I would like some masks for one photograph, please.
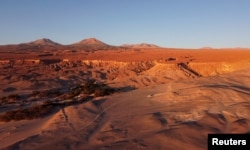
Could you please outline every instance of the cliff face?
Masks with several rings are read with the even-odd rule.
[[[121,70],[127,69],[127,71],[132,71],[140,74],[137,75],[160,76],[166,74],[176,74],[176,76],[183,76],[180,74],[187,74],[187,76],[201,77],[202,76],[211,76],[228,73],[232,72],[246,68],[250,64],[247,62],[213,62],[203,63],[199,62],[183,63],[167,63],[156,61],[145,61],[125,62],[113,61],[93,60],[83,60],[82,63],[90,67],[95,68],[99,67],[110,68],[123,69]]]
[[[88,79],[93,79],[110,84],[116,87],[128,86],[140,88],[141,87],[156,85],[186,79],[192,79],[225,74],[241,70],[249,66],[249,62],[207,62],[209,63],[193,62],[188,63],[180,62],[171,62],[159,60],[149,61],[134,61],[128,62],[116,61],[94,60],[81,60],[75,61],[71,59],[66,58],[62,59],[35,59],[11,60],[0,60],[0,67],[5,70],[5,77],[8,72],[13,72],[15,69],[16,74],[12,75],[12,79],[23,79],[23,82],[30,82],[30,88],[47,88],[51,85],[60,86],[65,86],[83,82]],[[23,75],[28,76],[29,74],[30,78],[22,78]],[[35,70],[33,72],[29,72],[27,68]],[[12,80],[13,84],[18,81]]]
[[[211,76],[226,74],[247,68],[250,64],[246,62],[236,62],[232,63],[226,62],[212,62],[204,63],[196,62],[186,63],[178,62],[172,63],[157,61],[147,61],[125,62],[112,61],[90,60],[85,60],[81,63],[87,66],[91,76],[94,78],[98,78],[107,82],[114,83],[118,85],[127,85],[137,87],[141,87],[155,85],[163,83],[167,83],[172,81],[176,81],[186,79],[192,79]]]
[[[158,60],[152,61],[133,61],[129,62],[117,61],[95,60],[84,60],[80,61],[80,60],[76,61],[66,58],[62,59],[36,59],[0,60],[0,66],[17,65],[21,65],[32,64],[49,66],[51,65],[55,65],[61,68],[62,71],[70,67],[76,66],[79,67],[90,68],[84,71],[96,70],[103,73],[107,75],[116,73],[118,77],[125,72],[133,72],[137,76],[154,76],[158,78],[162,76],[166,76],[171,75],[171,78],[177,79],[184,76],[193,78],[205,76],[211,76],[228,73],[243,69],[249,66],[250,62],[206,62],[208,63],[200,62],[193,62],[187,63],[181,62],[169,63],[165,61]]]
[[[249,66],[249,62],[235,62],[231,63],[227,62],[220,62],[212,63],[214,62],[210,62],[208,63],[190,63],[189,66],[198,72],[203,76],[213,76],[215,75],[224,74],[236,71],[241,70],[248,67]]]

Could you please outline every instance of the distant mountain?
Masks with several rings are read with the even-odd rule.
[[[123,44],[122,47],[135,48],[159,48],[159,46],[152,44],[142,43],[140,44]]]
[[[116,47],[114,46],[112,46],[105,43],[95,38],[87,38],[89,39],[85,39],[76,43],[74,43],[70,45],[68,45],[71,49],[75,49],[90,50],[106,49],[112,49]]]
[[[79,42],[75,43],[75,45],[101,45],[105,46],[109,45],[95,38],[87,38],[89,39],[85,39]]]
[[[88,50],[86,51],[93,50],[103,50],[125,48],[159,48],[159,46],[152,44],[143,43],[139,44],[125,44],[121,46],[113,46],[105,43],[95,38],[91,38],[85,39],[75,43],[67,45],[63,45],[55,42],[51,40],[46,38],[41,38],[43,39],[37,39],[37,40],[25,43],[10,45],[0,45],[0,51],[30,51],[49,50]]]
[[[55,46],[62,45],[51,40],[46,38],[41,38],[43,39],[39,39],[28,43],[23,43],[26,44],[41,45],[53,45]]]
[[[138,48],[162,48],[154,44],[143,43],[139,44],[126,44],[119,46],[113,46],[105,43],[95,38],[91,38],[85,39],[75,43],[67,45],[63,45],[59,43],[57,43],[51,40],[46,38],[41,38],[43,39],[38,39],[30,42],[17,44],[14,44],[0,45],[0,52],[11,52],[15,51],[20,52],[20,51],[27,52],[37,51],[64,50],[72,50],[77,51],[81,50],[85,51],[102,50],[111,50],[118,49],[123,48],[121,49]],[[240,49],[249,50],[250,48],[234,47],[236,48],[217,48],[207,47],[203,47],[199,49],[203,49],[230,49]]]
[[[43,39],[40,39],[26,43],[24,43],[18,44],[16,50],[26,50],[31,51],[48,50],[56,50],[64,48],[62,47],[64,46],[51,40],[46,38],[41,38]]]
[[[33,41],[25,43],[16,44],[2,45],[0,47],[0,51],[31,51],[49,50],[56,50],[64,48],[62,47],[64,46],[49,39],[43,38],[41,39],[40,39]]]
[[[42,38],[37,40],[25,43],[18,44],[0,45],[0,51],[10,51],[8,52],[15,51],[30,51],[49,50],[100,50],[111,49],[115,49],[118,47],[109,45],[97,39],[93,38],[85,39],[76,43],[71,44],[67,45],[63,45],[55,42],[51,40],[46,38]]]

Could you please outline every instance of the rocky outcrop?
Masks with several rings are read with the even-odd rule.
[[[182,70],[187,76],[194,78],[203,76],[201,74],[191,68],[185,63],[180,62],[182,63],[177,63],[177,65],[181,71]]]
[[[232,63],[228,62],[218,62],[200,63],[193,63],[193,62],[188,64],[189,67],[197,71],[200,75],[205,76],[214,76],[216,75],[228,73],[243,69],[250,65],[246,62],[236,62]]]
[[[40,76],[46,76],[46,74],[54,74],[53,78],[56,78],[57,80],[44,78],[44,80],[53,80],[56,82],[60,82],[60,84],[73,84],[72,80],[73,81],[80,82],[90,79],[95,79],[104,82],[111,83],[117,86],[121,85],[125,85],[137,87],[155,85],[168,82],[175,81],[182,79],[192,78],[196,78],[208,76],[213,76],[221,74],[229,73],[243,68],[250,65],[249,64],[240,62],[238,63],[214,62],[205,63],[197,62],[185,62],[173,61],[169,62],[164,60],[146,61],[134,61],[130,62],[120,61],[92,60],[73,60],[66,58],[63,59],[21,59],[13,61],[14,60],[0,60],[1,67],[6,69],[10,68],[18,69],[18,66],[22,67],[26,65],[38,67],[39,69],[35,72],[40,72]],[[42,85],[42,81],[38,80],[36,81],[34,76],[34,84]]]

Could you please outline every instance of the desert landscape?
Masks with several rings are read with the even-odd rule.
[[[88,150],[114,150],[121,149],[138,150],[146,149],[153,150],[158,149],[179,150],[202,150],[207,149],[207,134],[212,133],[231,133],[250,134],[250,49],[234,48],[213,49],[209,48],[193,49],[163,48],[153,44],[142,43],[133,45],[127,44],[120,46],[112,46],[94,38],[90,38],[68,45],[63,45],[48,39],[41,39],[25,43],[0,46],[0,149],[7,150],[41,150],[46,149],[75,150],[79,149]]]

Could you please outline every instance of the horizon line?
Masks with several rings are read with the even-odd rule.
[[[221,47],[207,46],[195,47],[197,48],[191,47],[168,47],[157,45],[159,44],[145,42],[133,43],[125,43],[118,45],[109,44],[97,38],[93,37],[84,38],[81,40],[75,41],[77,42],[72,42],[68,44],[63,44],[50,39],[51,38],[44,37],[42,38],[38,38],[34,40],[24,42],[14,43],[0,44],[0,46],[6,46],[15,45],[26,44],[38,41],[39,40],[49,40],[55,43],[59,44],[63,46],[72,45],[82,41],[85,40],[95,39],[108,45],[111,46],[123,47],[125,45],[133,46],[143,44],[147,44],[157,46],[157,48],[161,48],[184,49],[250,49],[250,47],[232,46],[234,47]]]

